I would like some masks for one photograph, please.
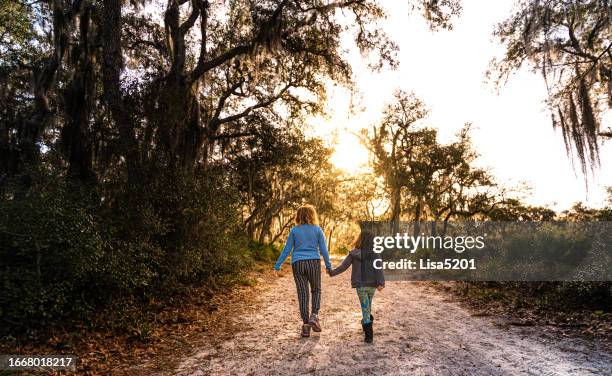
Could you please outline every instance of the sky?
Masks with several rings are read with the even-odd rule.
[[[530,187],[529,195],[523,198],[528,204],[548,206],[558,210],[568,209],[575,202],[581,201],[592,207],[601,207],[605,201],[605,186],[612,186],[612,142],[601,145],[601,165],[587,186],[578,166],[575,170],[565,150],[561,134],[553,129],[544,101],[546,97],[545,83],[540,75],[524,69],[516,74],[498,92],[492,83],[486,82],[485,74],[493,57],[500,56],[504,49],[491,37],[494,26],[508,16],[513,8],[513,0],[482,1],[476,0],[463,0],[463,13],[455,23],[453,30],[432,32],[420,15],[411,13],[407,1],[387,0],[379,2],[387,9],[388,17],[384,24],[385,31],[399,46],[398,58],[400,65],[396,70],[385,69],[377,73],[370,72],[360,54],[349,46],[349,58],[353,66],[358,95],[351,97],[345,88],[331,86],[327,106],[328,117],[311,118],[309,122],[319,135],[335,143],[334,164],[350,173],[367,169],[368,154],[354,133],[377,122],[395,90],[400,89],[413,92],[424,101],[431,112],[425,124],[438,128],[441,142],[448,142],[467,121],[473,124],[472,136],[474,147],[480,155],[477,165],[489,168],[500,184],[509,187],[515,187],[525,184]],[[357,110],[350,111],[351,103],[357,104]]]

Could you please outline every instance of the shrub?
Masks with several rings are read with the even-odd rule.
[[[77,313],[81,314],[89,310],[87,286],[98,277],[104,255],[104,237],[100,234],[93,211],[94,206],[92,196],[84,186],[62,179],[51,173],[38,173],[33,175],[31,187],[26,195],[17,199],[0,201],[0,292],[0,317],[3,322],[19,327],[25,327],[32,323],[45,324],[50,321]]]
[[[258,261],[262,261],[267,262],[275,261],[280,255],[281,251],[278,247],[273,244],[269,244],[261,243],[254,241],[249,243],[249,248],[252,253],[254,259]]]
[[[213,289],[236,280],[241,271],[249,266],[253,259],[241,227],[238,195],[221,172],[212,168],[208,171],[189,174],[149,174],[150,178],[140,186],[127,189],[106,184],[87,185],[66,178],[53,169],[34,172],[26,194],[6,194],[0,202],[0,310],[1,334],[15,333],[59,323],[66,323],[76,320],[86,321],[94,310],[109,309],[121,313],[126,307],[115,302],[147,302],[150,297],[163,298],[186,284],[204,282]],[[265,248],[265,253],[275,254],[273,248]],[[17,186],[8,190],[19,193]]]

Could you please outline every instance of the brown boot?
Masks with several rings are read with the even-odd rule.
[[[322,330],[318,318],[316,314],[312,314],[309,321],[309,324],[315,332],[321,332]]]
[[[304,337],[310,337],[310,328],[311,328],[309,324],[303,324],[302,329],[301,336]]]

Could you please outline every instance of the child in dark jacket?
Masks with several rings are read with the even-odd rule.
[[[351,286],[355,288],[361,305],[362,317],[362,326],[365,336],[364,341],[370,344],[373,340],[373,331],[372,300],[376,290],[381,291],[385,285],[384,277],[382,269],[375,269],[373,265],[375,259],[380,257],[373,252],[373,234],[367,231],[362,231],[355,241],[353,250],[348,254],[339,267],[329,271],[329,275],[333,277],[345,271],[350,266],[352,266],[351,279]]]

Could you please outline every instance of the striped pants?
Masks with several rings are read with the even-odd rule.
[[[320,259],[312,259],[310,260],[302,260],[292,263],[292,269],[297,291],[300,309],[301,318],[306,325],[309,321],[309,286],[312,294],[312,314],[317,315],[320,307],[321,293],[321,272]]]

